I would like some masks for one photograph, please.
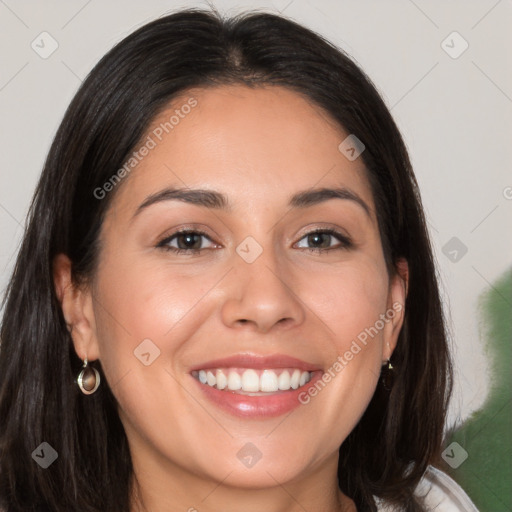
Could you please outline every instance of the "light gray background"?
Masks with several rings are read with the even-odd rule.
[[[405,138],[420,185],[438,263],[456,357],[456,394],[450,409],[449,424],[462,420],[484,403],[489,387],[484,333],[478,316],[477,299],[512,263],[512,175],[510,171],[512,122],[512,78],[511,51],[512,2],[504,0],[458,1],[393,0],[389,1],[322,0],[297,0],[253,1],[211,1],[220,10],[231,15],[254,7],[282,13],[320,33],[344,49],[362,66],[381,92]],[[0,288],[4,290],[14,263],[29,202],[50,145],[65,110],[84,77],[96,63],[117,41],[147,22],[179,7],[206,6],[206,2],[63,0],[30,1],[0,0],[0,129]],[[31,48],[32,42],[49,49],[49,38],[39,35],[46,30],[58,43],[58,49],[45,60]],[[445,255],[442,248],[455,236],[467,247],[467,254]],[[456,30],[470,47],[457,58],[453,57],[465,44],[458,36],[448,36]]]

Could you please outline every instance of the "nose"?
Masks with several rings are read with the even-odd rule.
[[[305,315],[304,305],[297,294],[297,286],[294,286],[291,272],[283,270],[285,262],[278,262],[275,256],[270,249],[265,249],[261,255],[252,263],[248,263],[235,254],[235,272],[231,272],[229,291],[222,308],[222,321],[231,328],[251,328],[260,332],[267,332],[274,328],[289,328],[299,325],[304,321]]]

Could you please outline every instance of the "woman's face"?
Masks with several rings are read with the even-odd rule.
[[[119,405],[119,413],[127,434],[135,466],[147,474],[178,472],[184,478],[220,481],[238,487],[262,487],[299,480],[324,470],[335,471],[339,446],[359,420],[375,391],[382,363],[391,355],[401,323],[404,288],[401,278],[388,278],[372,196],[361,157],[346,134],[323,113],[294,92],[277,87],[251,89],[241,85],[192,91],[159,115],[138,147],[137,166],[124,172],[102,227],[99,265],[88,293],[90,308],[84,307],[87,327],[80,328],[74,338],[78,355],[99,360]]]

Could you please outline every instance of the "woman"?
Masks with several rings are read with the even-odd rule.
[[[29,223],[6,296],[0,357],[0,495],[5,511],[131,511],[425,510],[436,504],[440,473],[435,470],[442,449],[443,427],[451,386],[451,368],[432,254],[417,186],[402,138],[370,79],[344,54],[319,36],[292,21],[270,14],[252,13],[225,20],[216,13],[188,9],[159,19],[132,33],[105,56],[88,76],[68,109],[50,151],[30,210]]]

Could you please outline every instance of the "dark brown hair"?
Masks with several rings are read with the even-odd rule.
[[[378,509],[374,497],[383,498],[405,510],[422,510],[412,492],[428,465],[436,462],[440,449],[447,405],[451,389],[451,367],[434,263],[418,188],[402,137],[390,114],[371,81],[346,54],[320,36],[287,18],[267,13],[249,12],[226,20],[216,12],[189,9],[161,17],[132,33],[105,55],[87,77],[69,107],[52,144],[31,205],[26,231],[5,298],[1,331],[0,370],[0,504],[10,512],[48,511],[57,512],[129,512],[133,473],[126,435],[117,413],[116,401],[105,380],[96,395],[83,396],[74,382],[81,363],[74,350],[53,285],[52,261],[59,252],[70,256],[75,283],[93,275],[98,257],[98,233],[114,193],[99,201],[93,192],[119,170],[154,118],[169,102],[189,89],[236,83],[250,87],[278,85],[295,91],[326,111],[346,132],[356,135],[367,147],[362,155],[374,197],[384,253],[390,275],[395,274],[398,258],[405,258],[409,265],[409,289],[405,307],[405,320],[392,361],[397,373],[392,391],[385,394],[379,386],[362,419],[341,446],[338,473],[340,488],[355,501],[359,511]],[[45,471],[31,460],[31,452],[45,440],[58,452],[58,461]],[[94,363],[101,373],[101,362]]]

